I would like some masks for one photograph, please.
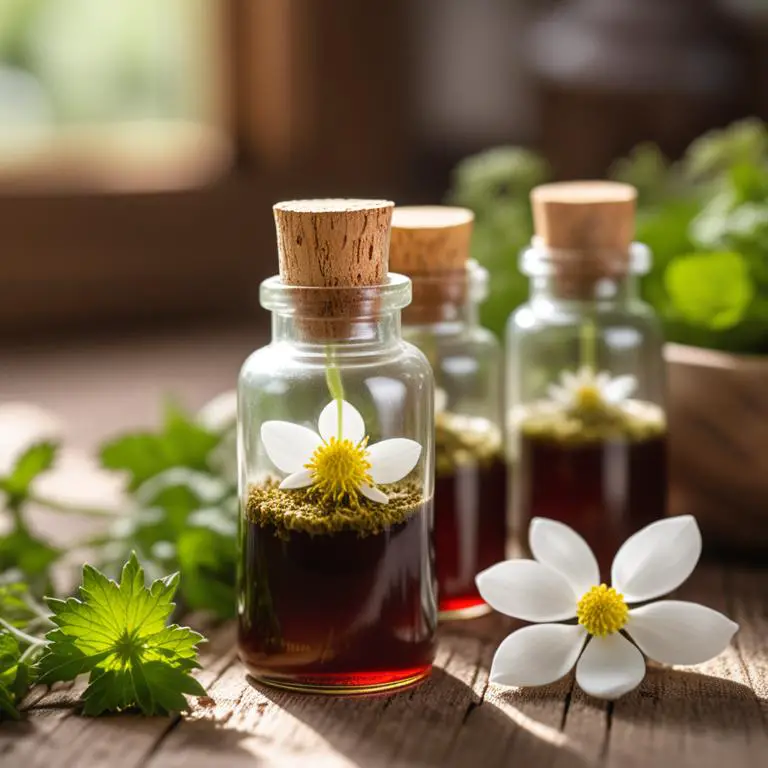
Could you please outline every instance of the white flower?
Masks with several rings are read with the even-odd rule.
[[[282,421],[266,421],[261,428],[261,438],[269,458],[278,469],[288,475],[279,486],[285,490],[315,486],[324,497],[339,501],[346,495],[354,506],[359,493],[376,503],[387,503],[389,498],[373,484],[385,485],[402,479],[414,468],[420,457],[422,449],[418,442],[403,438],[390,439],[368,446],[363,417],[349,402],[333,400],[323,409],[318,422],[318,434],[304,426]]]
[[[577,372],[563,371],[560,376],[560,385],[554,384],[549,386],[547,393],[550,399],[569,408],[591,408],[600,407],[606,404],[617,404],[627,399],[637,389],[637,379],[629,374],[613,378],[605,371],[595,374],[590,366],[582,366]]]
[[[477,575],[476,581],[482,598],[498,611],[535,624],[513,632],[500,645],[493,660],[490,681],[507,685],[524,686],[545,685],[562,677],[576,665],[576,681],[588,695],[613,700],[637,687],[645,676],[644,655],[660,663],[688,665],[702,663],[724,651],[739,626],[720,613],[699,604],[674,600],[664,600],[632,609],[627,605],[651,600],[676,589],[692,572],[701,553],[701,535],[693,516],[677,516],[654,522],[630,537],[618,551],[611,568],[612,587],[599,584],[599,569],[594,555],[584,539],[564,523],[537,517],[530,524],[529,541],[535,560],[510,560],[495,565]],[[578,623],[564,624],[548,623],[578,619]]]

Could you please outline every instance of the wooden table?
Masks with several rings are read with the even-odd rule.
[[[768,573],[712,566],[704,567],[679,594],[725,611],[742,625],[733,646],[716,659],[694,669],[652,667],[640,688],[613,704],[590,699],[574,686],[572,676],[543,689],[510,689],[488,684],[489,665],[496,645],[514,624],[497,615],[441,628],[436,667],[428,683],[389,697],[335,698],[289,694],[250,684],[236,658],[232,626],[211,630],[200,677],[211,697],[194,702],[190,713],[175,720],[126,715],[89,719],[78,716],[76,700],[83,686],[33,690],[28,699],[28,721],[0,725],[0,764],[5,768],[81,767],[140,768],[208,768],[212,766],[306,766],[320,768],[399,766],[492,767],[597,766],[676,768],[768,766]]]
[[[193,703],[190,714],[172,719],[124,715],[90,719],[77,715],[77,699],[83,685],[34,689],[27,700],[28,720],[0,725],[0,768],[127,768],[263,766],[333,768],[344,766],[467,766],[471,768],[609,765],[624,768],[639,766],[685,768],[768,766],[768,571],[711,565],[701,567],[678,595],[724,611],[742,625],[732,646],[715,660],[694,669],[651,668],[641,688],[613,704],[591,700],[574,687],[572,676],[541,689],[507,689],[487,683],[490,662],[497,644],[515,625],[500,615],[442,627],[436,665],[432,678],[420,687],[389,697],[350,699],[297,696],[250,685],[236,659],[232,626],[206,630],[212,641],[205,647],[201,677],[210,697]],[[76,355],[24,354],[0,383],[0,400],[20,396],[44,402],[77,425],[72,439],[85,447],[97,437],[132,423],[150,422],[160,390],[176,392],[195,405],[229,385],[250,342],[246,333],[221,338],[209,334],[80,351]]]

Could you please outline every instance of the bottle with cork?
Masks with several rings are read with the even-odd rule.
[[[241,504],[240,560],[238,594],[239,654],[251,676],[264,683],[289,690],[336,694],[394,691],[422,680],[431,670],[437,614],[432,538],[434,466],[433,377],[425,356],[401,338],[400,313],[412,298],[409,279],[387,272],[392,202],[367,200],[303,200],[274,205],[280,273],[260,286],[261,305],[272,312],[272,342],[245,360],[238,385],[239,488]]]
[[[532,245],[521,254],[521,270],[530,277],[530,300],[511,315],[507,330],[507,385],[508,451],[514,475],[513,522],[516,537],[523,543],[531,518],[541,516],[566,522],[589,542],[598,557],[602,578],[607,581],[613,556],[628,535],[665,514],[667,481],[666,456],[665,379],[660,326],[651,308],[638,297],[637,277],[650,269],[650,254],[646,246],[633,242],[636,192],[633,186],[609,182],[567,182],[538,186],[531,193],[535,232]]]
[[[475,585],[475,575],[505,557],[506,529],[507,467],[503,456],[502,421],[502,385],[503,365],[500,345],[492,334],[478,323],[478,309],[487,292],[488,273],[468,256],[474,215],[465,208],[436,206],[396,207],[393,217],[390,263],[392,270],[409,276],[413,283],[413,302],[403,313],[403,335],[423,351],[432,365],[436,381],[435,450],[435,541],[440,619],[470,618],[489,611]]]

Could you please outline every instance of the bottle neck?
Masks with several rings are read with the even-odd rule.
[[[601,278],[594,280],[585,280],[579,284],[578,290],[574,290],[572,284],[565,286],[556,274],[542,274],[532,276],[530,280],[530,303],[535,307],[539,305],[566,305],[577,309],[581,308],[586,309],[597,307],[618,309],[630,305],[639,299],[637,275],[630,273],[621,275]]]
[[[432,332],[447,333],[461,332],[479,325],[479,306],[487,294],[488,273],[475,262],[470,260],[464,268],[443,273],[412,275],[413,295],[412,303],[404,309],[403,320],[407,327],[429,328]]]
[[[412,306],[405,309],[403,313],[403,321],[407,328],[421,328],[430,330],[431,332],[444,334],[459,333],[479,325],[479,308],[476,302],[469,300],[461,302],[444,302],[436,305],[420,306]]]
[[[371,317],[356,317],[330,320],[304,317],[299,314],[276,312],[272,312],[272,342],[296,344],[308,351],[324,351],[330,346],[339,354],[357,354],[380,351],[388,347],[396,345],[401,341],[401,314],[400,309]]]

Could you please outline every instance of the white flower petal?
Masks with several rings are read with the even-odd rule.
[[[618,403],[626,399],[635,392],[637,385],[637,381],[636,377],[629,375],[624,375],[616,378],[610,381],[605,386],[603,390],[604,396],[607,401],[611,403]]]
[[[643,652],[650,658],[661,663],[690,665],[702,663],[716,656],[725,649],[738,629],[738,625],[722,614],[705,606],[690,602],[669,600],[658,602],[631,610],[625,629]]]
[[[576,375],[576,381],[577,385],[585,386],[588,385],[594,385],[595,381],[595,375],[592,368],[585,365],[580,367]]]
[[[304,488],[312,485],[312,481],[311,470],[303,469],[291,474],[282,481],[279,486],[279,489],[286,490]]]
[[[576,679],[578,684],[585,693],[598,698],[614,700],[637,687],[645,676],[645,662],[639,650],[618,632],[604,637],[592,637],[576,666]]]
[[[645,527],[626,540],[614,558],[611,575],[613,588],[624,595],[627,602],[639,602],[655,598],[670,592],[682,584],[692,572],[700,556],[702,543],[700,532],[694,516],[684,515],[659,520]]]
[[[529,529],[529,541],[531,552],[536,560],[556,571],[566,578],[577,596],[581,596],[592,587],[600,583],[599,567],[596,558],[586,541],[570,527],[558,521],[537,517],[531,521]]]
[[[370,474],[375,483],[382,484],[393,483],[405,477],[415,466],[419,459],[422,449],[420,444],[412,440],[404,438],[394,438],[381,441],[368,448],[368,458],[371,464]]]
[[[261,431],[261,438],[268,456],[274,465],[281,471],[287,473],[293,473],[302,470],[316,449],[322,442],[320,437],[313,431],[303,426],[283,421],[267,421],[262,424]]]
[[[318,422],[319,433],[325,441],[329,441],[333,437],[340,439],[346,439],[356,444],[360,442],[365,436],[365,428],[363,418],[357,409],[345,400],[341,400],[342,412],[342,434],[338,435],[338,401],[333,400],[321,412]]]
[[[609,373],[605,371],[602,371],[597,374],[594,381],[595,385],[602,394],[611,381],[611,377]]]
[[[578,387],[579,383],[579,374],[574,374],[573,372],[565,370],[561,373],[560,378],[561,383],[563,387],[567,390],[572,390]]]
[[[550,385],[547,389],[547,397],[551,400],[562,405],[569,405],[572,400],[572,394],[566,388],[555,385]]]
[[[548,684],[561,678],[572,669],[578,658],[584,645],[587,631],[579,625],[542,624],[525,627],[512,633],[501,643],[494,656],[490,676],[492,682],[504,685],[523,686],[536,686]]]
[[[481,596],[494,609],[511,616],[528,621],[537,622],[559,621],[574,618],[576,614],[577,597],[564,577],[555,571],[533,560],[509,560],[498,563],[476,575],[476,583]]]
[[[389,499],[383,492],[378,489],[362,483],[358,488],[360,492],[369,499],[377,503],[386,504],[388,503]]]

